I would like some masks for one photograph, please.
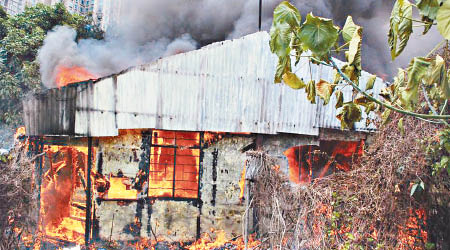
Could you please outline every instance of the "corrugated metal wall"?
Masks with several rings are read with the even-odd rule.
[[[172,130],[202,131],[245,132],[268,134],[289,133],[311,135],[318,135],[319,127],[334,128],[339,126],[333,102],[324,107],[318,99],[316,104],[310,104],[306,97],[304,90],[294,90],[283,84],[274,84],[273,81],[278,58],[269,51],[269,35],[265,32],[259,32],[239,39],[212,44],[198,50],[161,59],[153,63],[131,69],[117,76],[108,77],[95,83],[79,84],[77,90],[74,134],[81,136],[114,136],[118,134],[118,129],[149,128]],[[306,81],[312,78],[316,80],[324,79],[332,82],[333,74],[332,69],[324,66],[310,65],[304,57],[293,70]],[[51,128],[60,124],[38,119],[40,124],[29,122],[27,126],[31,134],[47,134],[47,130],[39,129],[43,122]],[[358,130],[368,130],[363,121],[356,126]],[[35,121],[33,113],[26,113],[26,119]],[[351,89],[345,93],[345,98],[351,98]],[[55,129],[62,133],[73,132]],[[30,108],[34,101],[28,101]],[[55,92],[65,92],[65,88]],[[49,100],[55,97],[48,95]]]
[[[323,105],[323,100],[319,100],[318,107],[316,126],[323,128],[327,128],[340,129],[341,127],[340,121],[336,117],[338,113],[339,113],[340,109],[335,109],[336,101],[337,103],[336,96],[333,94],[328,105]],[[367,127],[366,122],[367,118],[372,119],[376,119],[375,114],[371,113],[368,117],[363,108],[362,121],[355,123],[354,130],[359,131],[372,131],[377,128],[371,122]],[[343,92],[344,102],[352,101],[353,95],[353,88],[350,86],[343,87],[336,87]],[[374,85],[373,90],[374,96],[379,99],[382,99],[379,95],[382,89],[385,85],[381,78],[377,78]],[[370,76],[368,72],[363,71],[360,78],[359,87],[365,91],[366,84]],[[326,73],[323,74],[322,78],[333,82],[334,72],[328,68]],[[341,62],[338,62],[338,66],[342,66],[345,65]]]
[[[75,111],[77,95],[78,94],[77,87],[72,86],[59,89],[51,89],[39,94],[34,95],[27,98],[23,101],[24,121],[26,128],[27,135],[74,135],[75,125]]]

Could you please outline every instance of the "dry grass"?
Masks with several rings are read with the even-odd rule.
[[[35,228],[36,223],[36,199],[37,195],[33,187],[33,171],[34,165],[27,155],[26,146],[22,145],[16,147],[12,150],[8,159],[6,162],[0,161],[0,250],[9,250],[18,249],[24,242],[20,240],[26,235],[29,236],[31,231]]]
[[[426,245],[424,231],[404,227],[411,221],[411,211],[426,210],[428,217],[427,225],[421,224],[420,218],[417,223],[428,232],[428,241],[436,242],[435,249],[449,249],[450,233],[449,187],[443,184],[441,177],[432,175],[421,141],[422,139],[435,136],[438,126],[412,118],[404,118],[405,136],[398,132],[397,125],[398,115],[393,121],[379,132],[359,164],[355,164],[352,171],[339,173],[302,185],[291,184],[287,178],[271,168],[270,159],[262,168],[253,189],[254,202],[259,212],[259,228],[267,243],[266,247],[272,249],[361,249],[425,249]],[[419,178],[425,182],[425,191],[416,193],[414,197],[410,197],[410,188]],[[407,234],[414,235],[409,238],[410,244],[401,241]],[[448,175],[442,178],[448,180]]]

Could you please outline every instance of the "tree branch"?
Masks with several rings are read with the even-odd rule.
[[[371,96],[365,92],[360,89],[355,83],[348,78],[336,64],[332,58],[330,57],[329,59],[331,63],[331,65],[326,63],[322,63],[325,65],[331,66],[336,69],[343,78],[346,81],[355,89],[366,97],[370,100],[384,107],[397,112],[403,114],[415,117],[418,117],[426,119],[439,119],[443,120],[450,119],[450,115],[436,115],[422,114],[399,109],[389,104],[383,102]]]
[[[443,113],[444,113],[448,103],[448,99],[446,99],[443,107],[440,113],[441,116]]]
[[[422,92],[423,90],[424,97],[427,103],[433,114],[438,115],[437,111],[434,108],[430,100],[426,91],[425,87],[421,84]],[[450,125],[444,120],[441,121],[441,122],[447,125],[448,126]]]

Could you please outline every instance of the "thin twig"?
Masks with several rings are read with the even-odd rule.
[[[446,99],[443,106],[442,111],[441,109],[440,115],[444,115],[443,114],[445,111],[447,107],[448,101],[448,99]]]

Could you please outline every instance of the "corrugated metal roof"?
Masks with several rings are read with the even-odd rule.
[[[306,97],[304,90],[294,90],[283,84],[274,84],[273,81],[278,58],[270,52],[269,43],[270,36],[265,32],[259,32],[235,40],[216,43],[194,51],[161,59],[149,64],[133,68],[119,75],[106,78],[94,83],[87,83],[52,91],[64,95],[76,88],[76,108],[68,113],[75,113],[73,122],[74,130],[66,130],[52,127],[61,125],[58,117],[65,108],[74,108],[73,104],[58,106],[51,115],[56,115],[55,119],[35,119],[43,113],[37,112],[44,102],[50,102],[39,99],[25,101],[28,107],[25,116],[30,135],[51,134],[63,134],[85,136],[114,136],[118,134],[118,129],[151,128],[171,130],[203,131],[244,132],[268,134],[283,133],[318,135],[318,127],[333,128],[339,126],[339,122],[335,117],[333,99],[328,106],[324,106],[317,100],[319,104],[310,104]],[[321,78],[331,81],[333,77],[332,69],[325,66],[310,65],[305,57],[293,70],[307,82],[311,77],[317,81]],[[363,122],[356,127],[360,130],[367,130]],[[346,98],[351,98],[351,90],[345,93]],[[47,99],[53,99],[54,95],[46,94]],[[42,125],[52,129],[41,129]]]

